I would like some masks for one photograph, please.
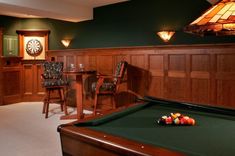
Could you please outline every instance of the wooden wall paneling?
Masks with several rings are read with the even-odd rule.
[[[150,72],[149,71],[145,69],[146,62],[146,58],[144,54],[140,55],[141,54],[131,54],[130,57],[130,64],[128,76],[130,80],[128,88],[129,88],[133,91],[143,96],[146,95],[147,95],[147,91],[149,87],[148,84]]]
[[[103,74],[113,74],[114,68],[114,60],[112,55],[101,55],[97,56],[97,66],[96,64],[98,72],[102,73]]]
[[[23,99],[26,101],[31,101],[31,97],[33,96],[33,91],[34,77],[33,79],[34,75],[35,74],[31,74],[34,72],[33,69],[33,65],[31,64],[23,64],[23,80],[24,80],[22,84],[23,86]]]
[[[64,57],[66,58],[64,64],[64,69],[69,69],[71,66],[71,64],[74,64],[75,68],[77,63],[76,62],[76,56],[70,55],[68,55]]]
[[[186,54],[186,62],[185,66],[186,78],[186,101],[191,101],[192,97],[192,94],[191,89],[192,91],[191,87],[192,88],[190,75],[191,71],[191,67],[192,63],[191,56],[190,54]]]
[[[45,94],[44,88],[42,87],[41,82],[41,78],[40,78],[42,73],[42,69],[41,62],[38,62],[30,61],[26,63],[23,63],[23,74],[22,74],[23,79],[22,88],[22,100],[25,101],[42,101]]]
[[[216,75],[217,89],[217,103],[220,105],[225,105],[233,107],[235,107],[235,102],[234,104],[235,96],[235,58],[235,54],[220,54],[218,55],[217,56],[217,71]]]
[[[217,72],[221,73],[222,72],[226,73],[225,72],[231,73],[235,72],[235,55],[233,54],[218,54],[217,57]]]
[[[191,96],[191,101],[197,103],[201,103],[206,104],[210,103],[209,98],[211,93],[210,92],[210,71],[209,73],[210,65],[210,55],[208,54],[195,54],[191,55],[191,61],[192,63],[190,76],[191,80],[191,90],[190,88]]]
[[[88,56],[88,63],[90,67],[95,68],[100,72],[103,72],[109,74],[114,72],[115,64],[123,58],[127,60],[131,66],[137,68],[136,72],[128,73],[128,86],[144,95],[149,95],[176,100],[200,103],[205,104],[231,106],[235,108],[234,103],[235,103],[233,87],[235,79],[234,74],[235,44],[213,44],[209,45],[177,45],[145,47],[103,48],[64,50],[57,50],[49,51],[48,55],[59,57],[71,55],[77,56],[83,55]],[[151,73],[148,79],[143,78],[143,72]],[[129,81],[130,76],[134,80]]]
[[[130,62],[131,64],[137,67],[145,69],[145,55],[143,54],[133,54],[129,57],[131,57],[130,60],[131,58]]]
[[[185,73],[186,69],[186,56],[183,54],[170,54],[168,55],[169,59],[169,72],[176,72],[175,74],[177,74],[177,72],[182,72]]]
[[[211,53],[210,56],[210,66],[209,71],[210,75],[209,90],[210,94],[209,95],[209,103],[213,105],[216,105],[217,103],[217,88],[216,79],[217,63],[216,58],[217,58],[216,54]]]
[[[88,55],[89,68],[92,69],[98,70],[97,69],[97,59],[95,55]]]
[[[182,101],[186,101],[186,86],[185,88],[186,83],[184,82],[186,82],[185,78],[175,77],[168,77],[167,95],[166,95],[168,99],[178,100]]]
[[[164,72],[164,78],[163,82],[164,80],[163,85],[163,91],[161,91],[165,94],[163,94],[163,98],[167,98],[168,94],[168,85],[169,79],[168,75],[169,67],[169,59],[168,54],[164,54],[163,57]]]
[[[217,101],[218,105],[222,106],[222,105],[224,106],[231,107],[235,108],[235,102],[234,104],[235,96],[235,82],[234,80],[230,80],[224,79],[225,80],[219,79],[217,81]]]
[[[66,56],[56,56],[56,61],[61,62],[65,62],[63,63],[67,64],[65,57]]]
[[[149,84],[148,95],[153,96],[159,97],[163,98],[164,96],[164,62],[164,55],[160,54],[152,54],[154,55],[149,55],[149,61],[148,59],[149,65],[148,69],[149,71],[151,76],[150,77]]]
[[[89,58],[89,56],[87,55],[79,55],[75,58],[78,59],[76,61],[76,65],[79,69],[79,64],[83,64],[85,68],[86,69],[90,69]]]
[[[5,104],[9,104],[19,102],[21,101],[21,85],[20,87],[21,81],[21,69],[19,67],[11,68],[6,67],[6,68],[3,69],[3,78],[2,82],[3,92],[3,103]]]
[[[177,55],[175,54],[170,54],[168,55],[169,59],[169,63],[168,61],[169,66],[168,75],[167,92],[167,96],[169,99],[173,99],[177,100],[186,101],[187,99],[186,91],[187,87],[185,87],[189,84],[187,84],[186,71],[186,56],[182,54]]]
[[[191,81],[191,85],[192,87],[191,92],[192,96],[191,101],[195,103],[205,104],[209,104],[210,103],[209,98],[209,83],[208,79],[194,78],[192,78]]]

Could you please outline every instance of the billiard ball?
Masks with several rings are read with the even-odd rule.
[[[174,124],[177,125],[181,124],[180,123],[180,122],[179,118],[175,118],[174,120]]]
[[[185,125],[188,124],[187,119],[183,117],[183,118],[180,119],[180,123],[181,125]]]
[[[179,117],[182,115],[179,113],[175,113],[176,116]]]
[[[160,124],[164,125],[165,123],[166,125],[166,120],[167,116],[163,116],[159,119],[158,119],[157,123]]]
[[[171,116],[167,117],[165,121],[166,121],[166,124],[172,124],[173,121],[171,117],[169,117]]]
[[[191,125],[195,125],[195,120],[193,118],[189,118],[188,120],[188,124]]]

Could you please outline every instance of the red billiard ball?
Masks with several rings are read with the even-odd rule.
[[[180,124],[183,125],[189,124],[188,123],[186,118],[181,118],[180,120]]]
[[[195,120],[193,118],[189,118],[188,121],[188,125],[195,125]]]
[[[173,121],[171,117],[169,117],[171,116],[167,117],[165,121],[166,121],[166,124],[172,124]]]

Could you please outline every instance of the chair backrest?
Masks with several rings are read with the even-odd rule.
[[[120,83],[117,81],[121,81],[123,79],[128,63],[125,61],[121,61],[117,64],[116,68],[114,76],[115,76],[114,81],[115,84]]]
[[[43,77],[46,79],[61,79],[63,76],[63,62],[44,62],[43,65]]]

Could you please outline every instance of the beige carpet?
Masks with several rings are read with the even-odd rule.
[[[57,126],[61,124],[71,122],[75,120],[60,120],[59,117],[64,114],[60,110],[59,105],[55,104],[50,104],[50,109],[49,118],[45,120],[45,116],[42,112],[42,102],[29,102],[25,103],[20,103],[2,106],[0,106],[0,155],[5,156],[62,156],[60,141],[59,133],[57,131]],[[69,113],[75,110],[69,107]]]

